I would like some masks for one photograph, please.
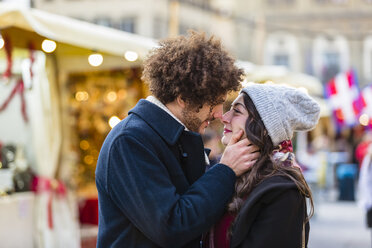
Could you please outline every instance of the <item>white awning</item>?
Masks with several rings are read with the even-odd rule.
[[[65,45],[63,52],[75,54],[84,54],[91,51],[95,51],[122,57],[127,50],[137,52],[141,59],[147,54],[149,50],[156,46],[156,41],[152,39],[122,31],[93,24],[67,17],[49,13],[35,9],[17,6],[7,3],[0,3],[0,27],[2,35],[10,37],[14,46],[28,48],[31,41],[35,49],[40,49],[40,44],[44,37]]]

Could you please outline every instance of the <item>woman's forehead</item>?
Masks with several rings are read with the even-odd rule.
[[[236,105],[237,104],[243,104],[241,105],[245,106],[244,103],[243,94],[241,94],[232,102],[232,106]]]

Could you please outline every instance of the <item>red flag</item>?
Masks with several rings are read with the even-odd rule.
[[[352,126],[358,123],[358,117],[361,110],[360,101],[360,93],[355,74],[352,70],[345,73],[341,73],[337,74],[334,78],[330,80],[326,86],[326,96],[328,99],[328,103],[334,115],[336,121],[339,126]]]

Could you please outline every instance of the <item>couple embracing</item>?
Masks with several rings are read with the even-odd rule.
[[[252,84],[242,89],[227,112],[223,114],[223,105],[229,92],[239,90],[244,71],[235,66],[234,60],[223,48],[219,40],[201,33],[191,32],[187,35],[160,41],[160,46],[152,51],[144,63],[143,80],[149,84],[152,95],[139,101],[126,118],[113,128],[106,138],[99,156],[96,172],[96,182],[99,199],[99,229],[97,247],[185,247],[189,248],[250,247],[277,247],[290,248],[307,247],[309,228],[309,219],[313,211],[311,192],[294,158],[291,141],[294,131],[304,131],[313,129],[319,120],[319,105],[305,93],[293,88],[275,85]],[[208,125],[213,119],[220,119],[224,126],[222,142],[226,147],[219,162],[205,171],[208,161],[208,152],[204,147],[201,136]],[[309,211],[305,199],[310,199]]]

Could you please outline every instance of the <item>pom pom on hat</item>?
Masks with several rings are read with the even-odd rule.
[[[247,93],[252,100],[270,136],[274,146],[276,146],[284,140],[289,140],[292,138],[295,131],[308,131],[314,128],[318,122],[319,118],[320,110],[319,104],[306,93],[294,88],[285,86],[269,84],[252,84],[242,89],[243,92]]]

